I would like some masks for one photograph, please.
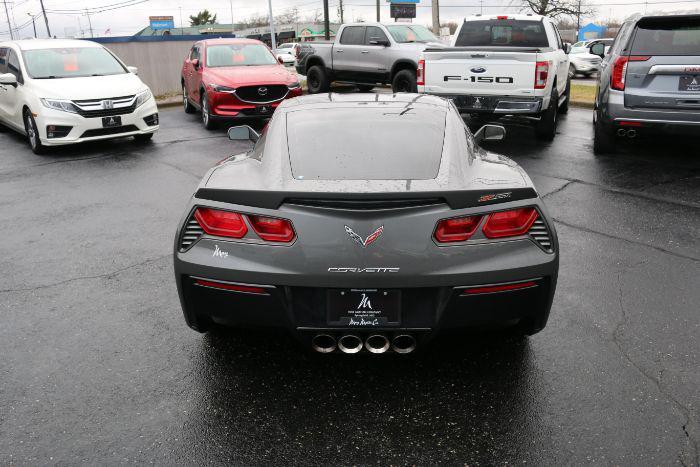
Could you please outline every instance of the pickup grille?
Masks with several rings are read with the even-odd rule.
[[[237,88],[235,94],[240,100],[244,102],[260,104],[273,102],[281,100],[285,98],[289,91],[288,87],[285,85],[270,85],[268,86],[246,86]]]
[[[183,229],[181,235],[179,244],[179,248],[181,252],[188,250],[203,234],[203,230],[193,215],[192,215]]]
[[[546,225],[542,219],[538,217],[530,229],[528,233],[533,240],[544,250],[548,252],[553,252],[551,237]]]

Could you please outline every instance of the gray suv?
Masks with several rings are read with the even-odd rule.
[[[652,16],[642,16],[636,15],[624,23],[607,55],[604,44],[596,43],[591,46],[591,53],[603,57],[595,102],[594,123],[595,131],[594,152],[599,153],[612,152],[622,140],[650,134],[697,135],[700,130],[700,15]]]

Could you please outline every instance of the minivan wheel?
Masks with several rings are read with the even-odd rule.
[[[598,155],[608,153],[614,153],[616,148],[615,136],[611,130],[601,119],[598,115],[594,122],[594,153]]]
[[[183,83],[182,89],[183,101],[183,105],[185,113],[190,114],[195,112],[195,110],[194,106],[190,103],[188,94],[185,86]]]
[[[208,97],[206,93],[202,93],[201,110],[202,119],[202,123],[205,129],[212,130],[216,127],[211,117],[209,106]]]
[[[547,141],[552,141],[556,134],[558,115],[558,95],[556,91],[556,83],[554,84],[550,99],[550,103],[547,109],[541,114],[540,121],[535,124],[535,131],[537,138]]]
[[[402,70],[397,72],[392,81],[392,91],[395,93],[405,92],[409,93],[413,93],[417,92],[417,88],[415,71],[407,70]]]
[[[25,116],[24,120],[25,124],[25,129],[27,136],[29,144],[33,152],[38,155],[45,153],[46,149],[44,145],[41,142],[38,129],[35,121],[32,115],[29,111],[25,111]]]
[[[307,73],[307,88],[309,93],[312,94],[326,92],[330,89],[330,84],[325,70],[322,66],[317,65],[310,67]]]

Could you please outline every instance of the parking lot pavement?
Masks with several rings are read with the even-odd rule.
[[[0,249],[0,463],[9,464],[157,462],[163,464],[363,463],[572,464],[698,464],[700,388],[700,331],[698,274],[700,261],[700,163],[695,142],[641,141],[617,155],[593,156],[590,111],[574,109],[560,123],[560,133],[551,145],[535,141],[529,128],[510,127],[506,142],[489,147],[516,159],[532,177],[556,220],[561,246],[561,270],[549,326],[526,341],[495,333],[465,335],[410,358],[324,358],[302,352],[285,336],[220,331],[202,336],[184,326],[174,282],[171,253],[176,224],[200,177],[217,161],[245,147],[228,141],[223,131],[206,132],[196,118],[176,108],[161,111],[161,129],[150,145],[139,146],[127,140],[60,149],[45,156],[33,156],[19,136],[9,132],[0,135],[0,203],[3,215]]]

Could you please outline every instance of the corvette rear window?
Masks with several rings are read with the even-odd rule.
[[[416,106],[381,106],[367,108],[336,108],[293,111],[287,114],[287,128],[289,152],[293,176],[300,180],[409,180],[434,179],[437,175],[441,159],[445,127],[445,110]]]

